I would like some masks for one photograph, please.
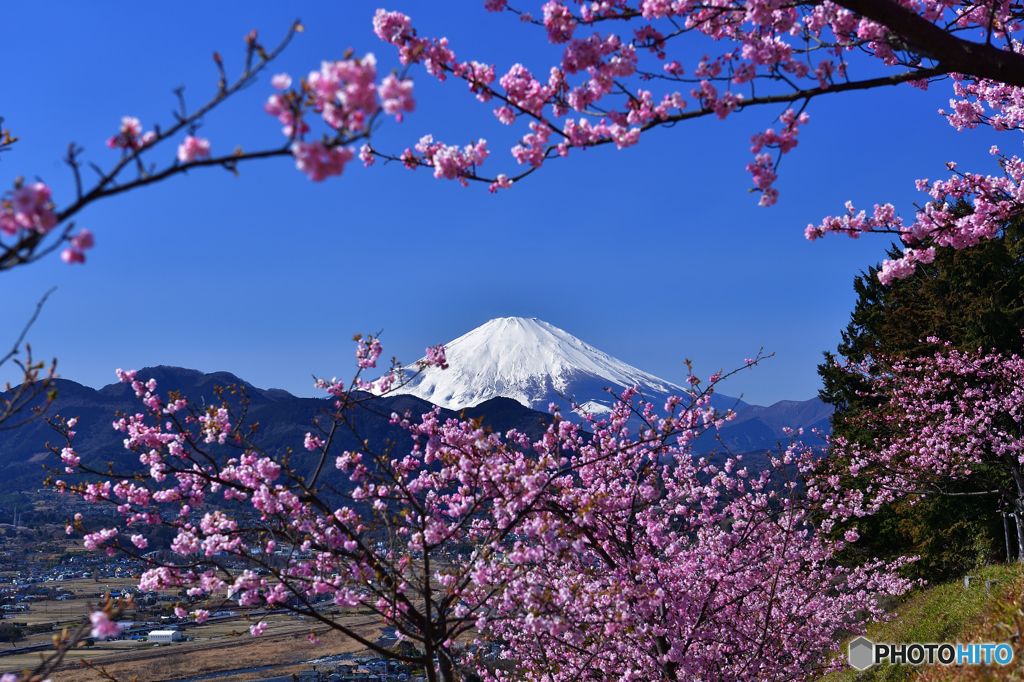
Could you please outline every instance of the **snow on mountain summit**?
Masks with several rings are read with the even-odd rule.
[[[645,397],[660,400],[670,394],[684,394],[686,389],[633,367],[589,345],[561,329],[535,318],[506,317],[493,319],[445,345],[449,369],[430,368],[398,392],[411,394],[446,408],[459,409],[474,406],[495,397],[511,398],[528,407],[546,412],[551,401],[568,407],[558,394],[574,398],[590,413],[600,414],[608,411],[613,399],[603,389],[607,387],[619,392],[625,387],[638,385]],[[745,406],[737,400],[718,395],[716,407],[732,408]]]

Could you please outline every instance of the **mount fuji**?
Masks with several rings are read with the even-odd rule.
[[[561,329],[535,318],[508,317],[493,319],[445,345],[449,369],[428,368],[397,392],[413,395],[445,408],[456,410],[474,406],[496,397],[510,398],[529,408],[546,413],[551,402],[560,406],[569,415],[570,406],[566,398],[574,399],[583,411],[598,416],[610,412],[615,399],[604,389],[609,388],[619,395],[626,387],[638,386],[644,398],[653,401],[659,408],[670,394],[684,395],[687,389],[637,369],[593,347]],[[715,393],[711,399],[712,406],[721,411],[749,407],[743,401]]]

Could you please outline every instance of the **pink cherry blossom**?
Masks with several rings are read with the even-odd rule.
[[[365,144],[360,147],[360,150],[358,156],[361,161],[363,161],[365,167],[369,167],[373,165],[375,161],[375,158],[372,149],[369,144]]]
[[[70,242],[75,250],[82,251],[88,250],[94,246],[94,238],[92,233],[88,230],[82,229],[75,235],[70,238]]]
[[[320,154],[320,149],[309,145],[319,145],[326,150],[342,148],[341,142],[369,136],[368,125],[380,110],[399,119],[414,109],[415,102],[412,96],[413,81],[388,75],[381,83],[377,82],[376,58],[371,53],[362,57],[322,62],[319,70],[311,71],[302,84],[302,92],[289,91],[273,93],[264,104],[265,111],[279,120],[283,125],[282,133],[290,139],[301,138],[311,131],[311,123],[317,115],[334,134],[334,143],[296,141],[303,146],[296,157]],[[341,173],[333,171],[346,152],[331,152],[331,162],[325,164],[314,164],[314,172],[304,171],[316,181]],[[279,90],[286,90],[293,84],[288,74],[279,74],[272,79],[272,85]]]
[[[382,351],[382,347],[378,339],[370,337],[367,339],[360,338],[357,343],[357,348],[355,353],[357,358],[357,366],[361,369],[367,369],[376,367],[376,362]]]
[[[91,637],[98,640],[103,640],[119,636],[122,631],[122,626],[116,622],[110,620],[106,611],[94,611],[90,616],[90,620],[92,627],[90,634]]]
[[[409,79],[399,80],[394,74],[390,74],[383,79],[378,89],[382,109],[387,113],[394,116],[399,123],[403,120],[403,112],[412,112],[415,108],[415,101],[412,96],[413,82]]]
[[[433,136],[429,135],[422,137],[414,150],[420,154],[418,156],[408,149],[404,160],[407,165],[434,167],[434,177],[457,180],[464,185],[469,185],[466,179],[489,155],[486,140],[480,140],[463,148],[434,141]]]
[[[489,188],[492,194],[499,189],[510,189],[514,183],[504,174],[499,174]]]
[[[70,247],[62,251],[61,256],[62,260],[67,263],[85,263],[85,251],[93,247],[94,243],[94,239],[92,233],[88,230],[82,229],[75,235],[69,238]]]
[[[187,163],[200,159],[205,159],[210,157],[210,143],[208,140],[199,138],[189,135],[178,148],[177,157],[180,162]]]
[[[9,236],[15,235],[21,230],[46,234],[56,226],[57,220],[51,198],[51,190],[45,183],[38,182],[20,186],[11,195],[10,201],[5,201],[0,208],[0,232]]]
[[[108,139],[106,143],[109,148],[114,149],[120,149],[128,151],[136,151],[146,146],[155,140],[155,134],[151,131],[143,134],[141,122],[136,118],[127,116],[122,118],[122,122],[118,134]]]
[[[296,167],[301,171],[307,174],[313,181],[320,182],[328,177],[341,175],[345,166],[354,156],[354,152],[350,148],[334,147],[327,147],[321,142],[306,143],[302,142],[295,142],[292,147],[292,152],[296,160]]]
[[[847,370],[869,380],[872,395],[882,398],[885,410],[869,410],[858,418],[858,423],[871,424],[879,435],[870,446],[839,437],[831,439],[835,455],[849,461],[852,475],[871,479],[872,504],[880,504],[905,494],[943,494],[945,483],[969,479],[973,470],[983,466],[1005,475],[1009,486],[981,484],[989,487],[994,497],[1018,513],[1024,513],[1024,442],[1017,428],[1006,429],[1007,424],[1019,424],[1024,417],[1024,360],[1017,356],[983,351],[961,352],[934,338],[926,339],[938,347],[932,355],[908,359],[874,356],[870,362],[848,366]]]
[[[556,0],[551,0],[543,6],[544,25],[548,33],[548,38],[551,43],[564,43],[570,40],[578,24],[569,9]]]
[[[70,264],[79,263],[85,263],[85,255],[79,251],[70,248],[62,250],[61,255],[61,259],[66,263]]]

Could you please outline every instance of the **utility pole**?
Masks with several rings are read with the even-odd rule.
[[[1021,514],[1019,509],[1015,509],[1013,512],[1017,529],[1018,543],[1018,561],[1024,562],[1024,525],[1022,522]]]
[[[1002,516],[1006,548],[1006,560],[1008,564],[1012,560],[1011,549],[1011,536],[1008,521],[1007,512],[1003,511]]]

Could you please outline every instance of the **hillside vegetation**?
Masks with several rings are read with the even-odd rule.
[[[1020,636],[1024,622],[1024,565],[1012,563],[992,565],[976,571],[970,589],[965,589],[961,578],[913,591],[896,609],[897,615],[892,621],[872,625],[865,636],[874,642],[897,643],[930,643],[1010,642],[1014,649],[1014,659],[1009,665],[945,666],[938,664],[918,666],[906,665],[888,665],[874,666],[861,672],[850,669],[828,676],[828,682],[892,682],[908,680],[932,682],[962,680],[1024,680],[1024,651]],[[998,580],[990,595],[986,594],[985,581]],[[841,653],[846,658],[845,642]]]

